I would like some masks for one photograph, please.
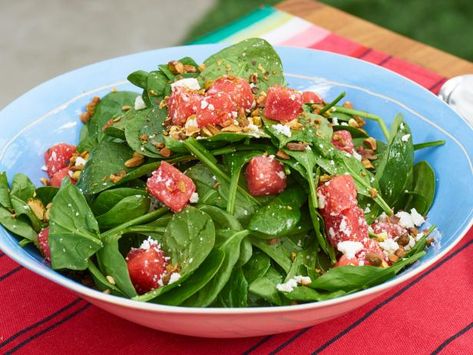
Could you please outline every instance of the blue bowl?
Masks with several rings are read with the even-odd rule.
[[[333,99],[343,90],[355,107],[381,116],[390,124],[396,113],[402,113],[412,130],[415,142],[444,139],[446,143],[444,147],[425,149],[416,154],[416,160],[427,160],[435,170],[438,179],[435,201],[428,217],[430,223],[437,225],[441,234],[437,242],[421,260],[392,280],[376,287],[334,300],[287,307],[235,309],[196,309],[145,304],[104,294],[85,287],[61,275],[48,267],[34,248],[21,248],[16,238],[0,227],[0,249],[23,266],[78,293],[90,301],[114,313],[148,326],[163,329],[163,314],[214,315],[225,315],[225,324],[213,326],[213,330],[202,327],[202,322],[192,327],[192,319],[187,319],[187,326],[168,325],[164,330],[200,336],[230,336],[247,336],[273,333],[304,327],[343,313],[368,301],[376,295],[412,277],[438,260],[457,243],[472,225],[473,209],[473,127],[434,95],[415,83],[390,71],[356,59],[321,51],[283,47],[276,49],[281,56],[289,85],[298,89],[315,89],[327,100]],[[129,73],[138,69],[152,70],[160,63],[185,56],[190,56],[201,62],[211,54],[221,49],[223,45],[202,45],[162,49],[121,57],[91,65],[57,77],[33,89],[0,111],[0,171],[6,170],[10,177],[19,172],[27,173],[37,185],[42,176],[43,152],[57,142],[77,143],[81,123],[78,116],[92,97],[104,95],[114,88],[121,90],[137,90],[125,80]],[[236,317],[232,324],[228,317],[246,314],[273,314],[280,318],[282,312],[293,314],[305,311],[305,318],[292,323],[287,321],[256,327],[243,333]],[[123,307],[152,313],[161,317],[161,325],[121,313]],[[344,304],[328,315],[320,316],[321,308]],[[374,124],[368,122],[368,130],[381,138],[381,133]]]

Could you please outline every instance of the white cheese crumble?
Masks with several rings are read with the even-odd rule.
[[[186,78],[179,80],[171,84],[171,88],[174,90],[177,87],[183,87],[192,90],[200,90],[200,85],[197,79],[193,78]]]
[[[357,253],[363,250],[363,245],[361,242],[353,241],[342,241],[337,244],[337,249],[342,253],[349,259],[351,259],[355,257]]]
[[[278,291],[290,293],[291,292],[300,284],[301,285],[308,285],[312,282],[311,281],[310,277],[298,275],[297,275],[292,278],[288,280],[284,283],[275,285]]]
[[[409,142],[408,141],[411,135],[409,134],[405,134],[407,135],[403,135],[401,138],[401,141],[405,142]]]
[[[170,278],[168,284],[172,284],[178,281],[181,277],[180,273],[174,272],[170,275]]]
[[[320,209],[324,209],[326,204],[326,200],[324,195],[322,194],[318,194],[318,201],[319,207]]]
[[[384,241],[379,243],[379,245],[384,251],[388,253],[388,255],[393,254],[399,249],[399,245],[393,239],[389,238]]]
[[[284,135],[288,137],[291,137],[292,135],[291,129],[287,126],[281,124],[277,124],[272,126],[277,133]]]
[[[79,156],[79,157],[76,158],[75,162],[75,166],[77,167],[81,166],[85,166],[85,165],[87,161],[87,160]]]
[[[362,159],[362,156],[355,150],[353,148],[352,156],[359,161],[363,160]]]
[[[192,194],[189,200],[190,203],[197,203],[199,200],[199,196],[197,192],[196,192],[192,193]]]
[[[141,95],[138,95],[135,99],[134,105],[134,109],[137,110],[141,110],[146,108],[146,104],[143,99]]]
[[[152,247],[156,247],[159,248],[159,246],[157,242],[153,238],[149,237],[147,238],[149,239],[144,240],[139,248],[144,250],[148,250]]]
[[[425,220],[422,215],[421,215],[417,212],[415,208],[414,208],[412,209],[411,209],[410,213],[403,211],[399,211],[396,215],[399,219],[399,224],[404,227],[407,228],[413,228],[413,227],[422,225],[425,221]]]

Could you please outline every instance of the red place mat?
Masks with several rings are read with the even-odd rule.
[[[229,354],[246,353],[315,353],[386,354],[391,353],[414,354],[420,353],[465,354],[472,353],[473,345],[473,277],[471,271],[471,261],[473,257],[473,230],[471,230],[458,246],[438,263],[417,277],[364,306],[337,319],[306,329],[278,335],[254,338],[236,339],[201,339],[165,333],[143,327],[114,316],[82,300],[70,292],[20,266],[0,252],[0,353],[54,353],[80,354],[103,353],[192,353],[196,354],[223,353]],[[438,91],[445,78],[426,69],[361,45],[329,32],[314,43],[306,43],[306,47],[327,50],[360,58],[393,70],[415,81],[434,92]]]

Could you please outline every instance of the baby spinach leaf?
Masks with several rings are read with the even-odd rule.
[[[11,209],[12,208],[10,198],[10,193],[9,186],[6,174],[5,172],[1,172],[0,175],[0,207],[3,207],[7,209]]]
[[[325,290],[333,292],[334,291],[342,290],[348,292],[354,290],[363,289],[383,282],[395,276],[395,271],[389,268],[383,268],[371,266],[353,266],[349,265],[331,269],[311,283],[310,288]]]
[[[146,195],[140,194],[125,197],[108,211],[98,216],[97,221],[102,230],[106,230],[117,226],[125,222],[143,215],[149,211],[150,203],[150,199]]]
[[[44,206],[47,206],[53,199],[59,190],[59,188],[50,186],[43,186],[36,189],[36,197],[40,199]]]
[[[285,243],[281,242],[273,243],[271,245],[268,241],[253,237],[251,237],[250,240],[252,244],[263,252],[276,262],[286,273],[290,270],[292,264],[290,256],[291,251],[287,248]],[[282,239],[289,243],[287,239]]]
[[[164,129],[163,124],[167,116],[167,111],[156,107],[155,108],[137,111],[133,112],[133,116],[127,118],[125,125],[125,135],[128,145],[135,151],[145,156],[161,158],[160,149],[156,148],[156,144],[162,144],[164,140],[162,133]]]
[[[109,179],[112,174],[118,174],[121,172],[128,173],[131,169],[125,167],[124,163],[133,156],[133,151],[125,144],[102,140],[90,154],[90,158],[88,159],[77,185],[85,195],[95,194],[116,185]],[[125,179],[121,179],[121,183],[128,181]]]
[[[107,190],[99,194],[95,200],[91,203],[91,208],[95,215],[101,215],[109,211],[122,200],[127,197],[139,195],[146,196],[147,192],[143,189],[126,187],[121,187],[113,189]]]
[[[134,85],[140,87],[140,88],[145,89],[147,84],[147,80],[149,73],[147,72],[142,70],[138,70],[128,75],[127,80],[131,82]]]
[[[248,229],[256,235],[272,239],[273,238],[283,236],[294,231],[298,224],[301,218],[301,212],[300,208],[307,198],[306,193],[298,187],[290,187],[280,194],[268,204],[258,209],[251,219],[248,225]]]
[[[173,305],[179,305],[203,288],[217,273],[220,269],[223,263],[226,254],[221,250],[217,249],[213,249],[212,251],[206,259],[196,271],[184,282],[170,292],[164,294],[151,301],[160,304]]]
[[[289,142],[301,142],[310,143],[317,142],[322,139],[323,140],[330,141],[333,131],[328,121],[325,117],[307,112],[303,112],[299,117],[299,122],[304,126],[300,129],[291,129],[289,134],[286,132],[282,133],[280,129],[281,126],[280,122],[267,119],[263,119],[265,128],[278,142],[277,146],[281,148],[285,147]]]
[[[245,238],[242,242],[241,246],[240,255],[240,256],[236,265],[238,267],[240,267],[244,265],[249,261],[252,256],[253,252],[253,248],[251,242],[247,239]]]
[[[316,289],[324,290],[332,292],[340,290],[347,291],[347,292],[357,290],[368,288],[384,282],[391,278],[405,267],[413,263],[423,256],[426,252],[422,251],[420,252],[400,260],[388,268],[382,268],[370,266],[351,266],[351,265],[334,268],[329,270],[311,283],[310,287]]]
[[[235,231],[239,231],[243,229],[241,225],[235,217],[219,208],[214,206],[206,205],[199,205],[198,208],[202,211],[208,214],[212,219],[215,225],[216,229],[227,229]]]
[[[68,179],[65,179],[61,188],[53,199],[53,203],[50,212],[50,218],[49,243],[51,251],[51,264],[54,269],[62,269],[83,270],[88,267],[88,259],[104,246],[100,238],[98,224],[84,197],[78,188],[71,183]]]
[[[331,292],[319,292],[311,288],[304,286],[299,286],[292,291],[287,293],[286,291],[282,293],[286,298],[292,301],[311,302],[318,301],[322,301],[339,297],[345,295],[347,292],[343,290],[339,290]]]
[[[259,38],[251,38],[228,47],[209,57],[204,63],[205,69],[200,76],[203,82],[214,80],[223,75],[233,75],[248,80],[255,72],[258,76],[258,84],[257,86],[259,91],[266,91],[270,86],[279,85],[285,85],[285,81],[281,61],[278,55],[270,44],[264,40]]]
[[[214,224],[209,215],[193,207],[187,206],[182,212],[175,214],[166,229],[163,240],[164,249],[168,252],[172,263],[180,266],[182,273],[189,273],[195,270],[205,259],[213,248],[215,241],[215,229]]]
[[[114,238],[108,238],[103,241],[103,247],[97,253],[97,258],[101,271],[107,276],[111,276],[119,289],[128,297],[133,297],[137,295],[136,291],[130,279],[126,262],[119,250],[118,241],[118,237]]]
[[[381,194],[389,206],[400,207],[397,203],[402,202],[404,193],[407,187],[408,181],[408,176],[412,173],[414,158],[414,152],[411,131],[401,115],[397,115],[391,127],[390,138],[389,142],[380,160],[375,177],[378,182]]]
[[[249,292],[258,296],[269,302],[274,305],[283,305],[285,302],[276,288],[276,285],[283,281],[283,276],[271,266],[264,276],[258,278],[251,283],[249,287]]]
[[[38,218],[34,213],[30,207],[25,201],[21,200],[16,196],[15,195],[11,195],[11,202],[14,210],[17,217],[21,216],[25,216],[29,220],[31,225],[36,232],[39,232],[41,228],[41,222]]]
[[[103,128],[108,121],[118,116],[123,114],[122,106],[129,106],[133,107],[137,93],[125,91],[114,91],[103,97],[97,105],[94,113],[87,124],[88,128],[88,138],[94,138],[99,142],[101,141],[104,135]]]
[[[259,252],[258,253],[254,253],[248,263],[244,265],[243,269],[245,277],[249,284],[250,284],[255,280],[263,275],[265,275],[271,266],[271,260],[265,253]]]
[[[35,190],[35,186],[27,176],[23,174],[19,173],[14,176],[11,184],[11,188],[10,193],[11,197],[15,196],[19,199],[23,201],[27,201],[34,196]]]
[[[229,280],[218,296],[218,301],[222,306],[227,307],[246,307],[248,304],[248,283],[243,272],[241,267],[239,267],[234,269]]]
[[[234,232],[232,236],[227,239],[219,248],[221,250],[226,254],[222,265],[219,271],[213,279],[203,288],[184,303],[183,306],[196,307],[205,307],[213,303],[219,294],[225,286],[230,278],[234,267],[238,260],[240,255],[240,248],[242,240],[250,233],[246,230]]]
[[[146,87],[144,91],[143,98],[145,102],[148,101],[153,106],[159,106],[160,103],[166,95],[166,93],[170,88],[169,84],[169,80],[162,71],[158,70],[159,71],[151,71],[148,76],[147,79]],[[146,96],[147,100],[145,100]]]
[[[109,282],[106,278],[93,262],[89,259],[88,265],[88,269],[91,275],[94,282],[96,288],[101,291],[106,291],[106,292],[110,291],[112,294],[120,296],[124,296],[124,294],[115,286],[109,283]]]
[[[425,161],[421,161],[414,166],[413,171],[413,178],[414,182],[413,187],[409,193],[409,198],[403,210],[409,211],[414,207],[421,215],[426,215],[432,205],[435,195],[436,182],[435,181],[435,173],[431,166]]]
[[[361,138],[365,138],[369,137],[369,136],[365,130],[358,128],[357,128],[350,126],[338,125],[336,125],[332,127],[333,129],[333,131],[339,131],[341,130],[348,131],[351,135],[353,139]]]
[[[31,226],[23,217],[16,218],[6,209],[0,206],[0,224],[6,229],[12,233],[32,241],[37,241],[37,234]]]
[[[320,225],[321,218],[317,211],[318,203],[316,188],[316,180],[318,180],[318,176],[315,176],[314,169],[317,162],[317,158],[313,151],[310,148],[304,151],[298,151],[284,150],[288,155],[295,159],[298,164],[303,168],[304,175],[303,175],[308,183],[309,189],[309,211],[316,236],[319,245],[322,249],[330,258],[333,262],[335,259],[335,252],[321,231]]]

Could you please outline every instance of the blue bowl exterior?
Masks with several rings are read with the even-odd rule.
[[[434,168],[438,177],[435,203],[429,214],[429,222],[438,226],[441,232],[440,243],[435,247],[429,249],[427,255],[404,273],[420,267],[442,254],[460,239],[472,222],[473,212],[473,127],[434,95],[416,84],[390,71],[356,59],[321,51],[284,47],[278,47],[278,51],[282,59],[289,85],[299,89],[314,88],[327,100],[334,98],[341,91],[346,91],[346,97],[357,108],[377,114],[390,123],[396,113],[401,112],[412,129],[414,142],[443,139],[447,142],[444,147],[429,149],[416,153],[416,160],[427,160]],[[37,185],[42,176],[43,152],[51,145],[60,142],[74,143],[78,141],[80,127],[79,114],[92,96],[102,96],[114,88],[121,90],[138,90],[126,82],[126,75],[137,69],[152,70],[160,63],[184,56],[191,56],[199,62],[223,47],[222,45],[203,45],[161,49],[117,58],[95,64],[67,73],[42,84],[20,97],[0,112],[0,171],[6,170],[10,178],[17,172],[27,173]],[[21,248],[14,236],[0,227],[0,248],[16,260],[36,272],[69,288],[71,282],[47,266],[34,248]],[[374,124],[368,123],[373,132],[380,136],[378,129]]]

